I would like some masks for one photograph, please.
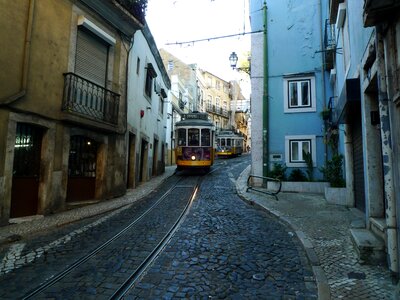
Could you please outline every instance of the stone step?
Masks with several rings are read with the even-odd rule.
[[[385,241],[386,241],[386,228],[387,228],[386,224],[386,220],[383,218],[370,218],[370,227],[372,232],[381,239]]]
[[[383,240],[377,236],[367,229],[362,229],[354,228],[350,229],[352,240],[354,244],[356,250],[361,264],[376,265],[385,263],[386,259],[385,245]]]

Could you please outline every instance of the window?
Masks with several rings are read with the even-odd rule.
[[[206,103],[207,107],[207,110],[210,111],[212,110],[212,97],[213,96],[209,95],[207,97],[207,105]]]
[[[211,146],[211,134],[210,129],[201,129],[201,146]]]
[[[157,75],[153,66],[151,63],[148,63],[147,65],[147,69],[145,85],[145,95],[150,98],[151,98],[152,95],[153,79],[157,77]]]
[[[186,146],[186,129],[178,129],[178,146]]]
[[[288,94],[289,102],[289,108],[308,107],[311,105],[310,100],[310,80],[306,80],[302,81],[289,81],[289,96]]]
[[[140,59],[138,56],[137,61],[136,70],[136,74],[139,75],[140,69]]]
[[[304,153],[310,153],[311,149],[311,141],[309,140],[290,140],[289,143],[290,158],[290,162],[303,162],[306,160],[303,156]]]
[[[173,60],[169,60],[168,63],[168,71],[172,71],[174,67],[174,63]]]
[[[218,113],[220,109],[220,101],[221,103],[220,98],[216,98],[216,109]]]
[[[75,73],[80,76],[97,84],[102,87],[106,87],[107,75],[107,71],[109,51],[109,44],[86,28],[79,25],[77,33],[76,58],[75,61]]]
[[[159,99],[159,114],[162,115],[163,115],[164,111],[164,104],[163,97],[160,96]]]
[[[287,113],[310,112],[316,112],[315,81],[315,77],[293,77],[291,78],[284,78],[284,112]]]
[[[199,129],[194,128],[190,128],[189,130],[188,128],[188,145],[191,146],[199,146],[200,139],[199,138],[199,133],[200,135]]]
[[[297,136],[285,136],[285,147],[286,165],[289,167],[306,167],[306,164],[304,156],[305,153],[310,153],[313,161],[314,166],[316,166],[316,139],[314,135],[305,136],[305,135]]]
[[[220,90],[220,81],[216,80],[216,89],[219,90]]]

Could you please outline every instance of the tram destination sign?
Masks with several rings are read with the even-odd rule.
[[[206,113],[185,113],[187,114],[183,114],[184,119],[195,119],[208,120],[208,114]]]

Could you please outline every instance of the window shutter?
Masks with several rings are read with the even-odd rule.
[[[108,50],[108,45],[106,43],[84,28],[79,26],[77,34],[77,46],[76,53],[75,70],[76,74],[101,86],[105,87],[106,82]]]

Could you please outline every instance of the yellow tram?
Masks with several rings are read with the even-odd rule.
[[[176,162],[178,170],[194,168],[201,168],[208,170],[213,165],[215,152],[214,146],[215,144],[215,132],[213,123],[209,119],[207,113],[195,112],[191,113],[183,114],[181,120],[175,124],[175,135],[176,139],[175,154]]]
[[[238,134],[231,130],[221,130],[217,135],[217,149],[216,153],[218,157],[235,157],[241,155],[243,151],[244,138],[242,135]]]

